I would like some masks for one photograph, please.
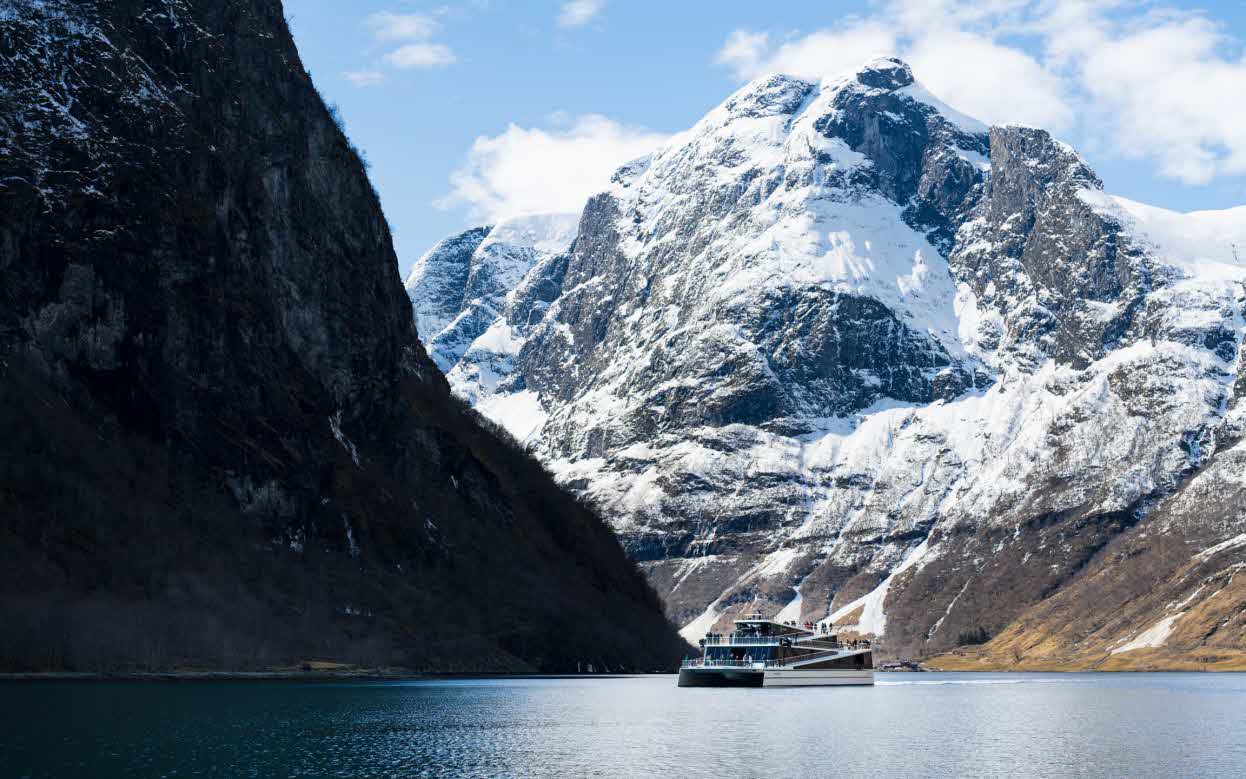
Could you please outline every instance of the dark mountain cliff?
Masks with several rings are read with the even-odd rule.
[[[685,649],[662,615],[660,603],[597,516],[557,489],[541,468],[456,400],[418,342],[383,214],[364,169],[300,63],[277,0],[7,0],[0,4],[0,618],[0,666],[11,669],[155,667],[265,667],[311,658],[443,670],[574,670],[579,662],[614,669],[665,666]]]

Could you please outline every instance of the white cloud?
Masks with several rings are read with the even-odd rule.
[[[600,115],[581,115],[560,129],[525,128],[513,124],[498,135],[477,137],[464,164],[451,175],[451,192],[437,204],[442,207],[468,206],[476,218],[490,221],[519,213],[580,211],[589,196],[606,188],[613,172],[622,164],[651,152],[668,137],[642,128],[624,125]]]
[[[385,74],[379,70],[371,69],[350,71],[343,74],[344,78],[353,85],[360,88],[365,88],[381,85],[386,79]]]
[[[458,60],[450,46],[430,40],[438,30],[440,25],[436,19],[426,14],[383,11],[371,14],[365,18],[364,25],[370,32],[375,42],[387,48],[392,47],[367,67],[342,74],[354,87],[365,88],[378,86],[387,80],[386,68],[409,69],[431,69],[448,66]]]
[[[395,67],[403,69],[422,68],[434,68],[441,67],[454,63],[457,59],[451,49],[443,44],[429,43],[411,43],[402,46],[385,55],[384,60]]]
[[[1171,12],[1152,15],[1124,24],[1097,9],[1080,15],[1066,8],[1066,15],[1055,20],[1048,40],[1053,56],[1065,62],[1087,100],[1088,125],[1097,130],[1098,142],[1126,157],[1155,159],[1162,175],[1193,184],[1207,183],[1219,175],[1246,174],[1246,66],[1241,42],[1228,39],[1220,27],[1201,16]]]
[[[859,19],[837,28],[818,30],[771,47],[767,34],[743,30],[734,30],[716,56],[719,63],[730,66],[740,78],[749,79],[769,72],[781,72],[812,80],[847,72],[876,56],[900,56],[910,63],[919,79],[949,104],[989,123],[1014,122],[1039,125],[1059,132],[1067,128],[1072,115],[1058,77],[1048,72],[1041,63],[1021,50],[999,44],[987,37],[961,29],[933,26],[922,7],[914,6],[911,10],[895,7],[896,16],[885,19]],[[929,30],[928,34],[907,35],[906,17],[918,29]],[[955,17],[954,9],[944,8],[938,24]]]
[[[754,78],[762,68],[769,48],[769,37],[766,33],[750,31],[745,29],[737,29],[729,35],[726,42],[715,58],[716,62],[732,68],[738,76],[744,79]]]
[[[436,32],[438,25],[435,19],[422,14],[403,14],[385,11],[371,14],[367,18],[365,23],[372,31],[377,41],[420,40],[429,38]]]
[[[1205,183],[1220,175],[1246,175],[1246,62],[1242,41],[1229,38],[1222,27],[1201,15],[1149,2],[1112,0],[890,0],[874,14],[777,42],[763,31],[737,30],[729,35],[715,58],[743,80],[774,70],[814,79],[848,70],[878,54],[896,54],[912,64],[916,76],[951,105],[990,123],[1016,122],[1040,126],[1058,133],[1073,133],[1117,156],[1154,160],[1161,175],[1191,183]]]
[[[873,57],[895,54],[897,43],[894,34],[883,24],[868,22],[856,22],[841,28],[820,30],[771,48],[768,35],[742,30],[734,31],[716,57],[718,61],[731,67],[741,78],[750,79],[765,73],[780,72],[800,77],[814,79],[852,69]]]
[[[919,38],[903,54],[916,76],[933,92],[950,105],[987,123],[998,124],[1012,122],[1036,126],[1058,133],[1066,132],[1073,124],[1074,112],[1070,104],[1068,92],[1061,78],[1048,70],[1036,59],[1019,49],[1000,44],[987,37],[959,30]]]
[[[1034,3],[1030,0],[979,0],[973,3],[962,0],[891,0],[885,7],[884,12],[887,17],[894,19],[901,29],[910,32],[924,32],[928,34],[949,29],[980,29],[984,26],[1001,35],[1022,32],[1028,23]],[[1117,0],[1094,0],[1101,3],[1113,2]]]
[[[569,28],[581,26],[589,22],[600,13],[605,4],[605,0],[571,0],[562,6],[558,17],[558,26],[565,28]]]

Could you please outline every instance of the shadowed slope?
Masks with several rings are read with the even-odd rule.
[[[0,158],[0,565],[0,664],[7,668],[260,667],[316,658],[437,670],[574,670],[580,661],[614,669],[665,666],[686,649],[662,616],[660,604],[599,518],[555,487],[537,463],[454,400],[418,342],[383,214],[361,164],[303,70],[276,0],[123,0],[119,2],[20,2],[0,20],[0,120],[6,152]]]

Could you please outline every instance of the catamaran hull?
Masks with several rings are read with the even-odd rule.
[[[678,687],[770,687],[874,685],[873,670],[766,670],[695,668],[680,669]]]
[[[768,670],[764,672],[764,687],[821,686],[874,685],[873,670],[853,670]]]
[[[678,687],[763,687],[764,672],[760,670],[742,669],[726,669],[684,668],[679,671]]]

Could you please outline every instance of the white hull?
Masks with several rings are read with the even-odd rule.
[[[764,672],[763,687],[815,686],[864,685],[874,685],[873,671],[869,669],[859,670],[781,670],[769,669]]]

